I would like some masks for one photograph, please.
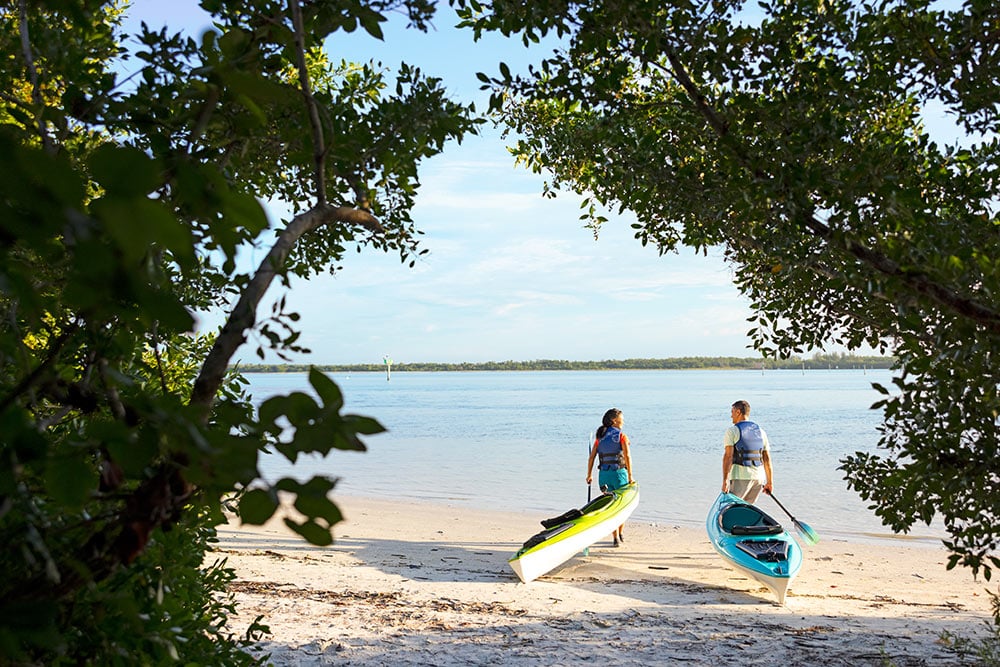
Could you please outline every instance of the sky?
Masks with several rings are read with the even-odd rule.
[[[662,256],[633,237],[631,215],[610,215],[597,240],[580,219],[580,197],[566,192],[551,200],[542,196],[544,176],[515,166],[498,131],[492,130],[447,146],[444,153],[422,164],[420,189],[412,216],[428,251],[412,269],[395,255],[348,252],[337,275],[322,274],[293,284],[287,295],[274,283],[269,298],[285,295],[289,309],[300,314],[301,344],[312,352],[289,355],[293,363],[336,364],[380,363],[388,356],[394,363],[437,362],[447,363],[545,359],[590,360],[700,356],[756,357],[747,335],[750,304],[731,283],[732,273],[717,251],[706,257],[687,250]],[[480,91],[476,72],[496,73],[501,60],[517,72],[551,52],[551,44],[528,52],[518,40],[492,36],[477,43],[468,32],[455,29],[451,8],[441,6],[431,34],[403,29],[401,20],[389,23],[382,43],[359,32],[336,37],[327,43],[332,60],[379,61],[393,70],[404,61],[442,79],[453,99],[485,109],[488,93]],[[153,29],[164,26],[198,35],[211,24],[194,0],[135,0],[126,25],[127,31],[143,20]],[[253,337],[233,361],[259,363]],[[220,315],[202,318],[203,329],[220,325]],[[245,257],[255,264],[265,252]],[[267,363],[281,361],[268,354]]]

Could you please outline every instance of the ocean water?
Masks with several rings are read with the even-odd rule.
[[[941,527],[917,525],[908,536],[894,536],[845,482],[838,467],[845,454],[876,451],[881,413],[869,407],[880,398],[871,383],[889,384],[891,376],[888,370],[754,370],[409,372],[329,374],[345,393],[345,412],[377,418],[389,431],[366,439],[368,452],[335,451],[326,457],[303,457],[294,466],[281,456],[267,456],[261,462],[261,476],[270,481],[285,476],[304,480],[318,473],[339,478],[335,493],[407,500],[430,500],[477,508],[495,508],[557,514],[587,500],[586,465],[590,444],[604,412],[614,406],[624,411],[624,430],[632,442],[633,469],[642,497],[632,520],[671,525],[702,526],[709,508],[721,489],[722,432],[730,425],[729,407],[737,398],[751,402],[751,418],[765,429],[771,442],[776,498],[799,519],[826,537],[871,541],[906,539],[915,544],[939,545]],[[310,391],[306,373],[252,373],[247,375],[255,402],[292,391]],[[771,499],[763,496],[757,503],[780,520],[788,517]]]

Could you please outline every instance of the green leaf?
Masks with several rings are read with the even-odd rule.
[[[322,518],[331,526],[343,520],[343,516],[337,505],[330,498],[323,496],[310,496],[300,495],[296,499],[294,504],[295,508],[305,516],[311,518]]]
[[[273,432],[277,424],[277,420],[284,415],[284,408],[285,396],[274,396],[263,401],[258,409],[258,417],[262,427],[267,431]]]
[[[18,167],[23,172],[25,180],[30,182],[33,187],[42,188],[60,204],[79,206],[85,194],[85,187],[79,173],[74,168],[66,154],[51,156],[42,151],[30,148],[20,147],[13,154],[19,158]]]
[[[167,211],[162,204],[156,201],[140,197],[131,199],[105,198],[94,203],[94,209],[125,257],[127,263],[136,264],[156,246],[168,249],[179,259],[189,264],[194,261],[193,241],[189,230]]]
[[[61,609],[51,600],[36,600],[27,601],[23,600],[0,600],[0,644],[10,656],[10,646],[52,646],[64,641],[56,622]]]
[[[219,48],[226,58],[234,60],[240,57],[250,44],[251,40],[251,35],[246,31],[240,28],[231,28],[218,37],[217,43]]]
[[[293,392],[287,395],[271,397],[264,402],[259,409],[260,419],[263,424],[269,427],[275,425],[280,416],[285,416],[293,426],[304,426],[320,416],[321,412],[319,407],[311,396],[303,392]]]
[[[4,444],[8,445],[21,463],[30,463],[44,458],[50,447],[48,441],[42,436],[24,411],[16,408],[9,408],[0,413],[0,431],[3,435]],[[14,488],[1,488],[0,493],[6,493],[13,492]]]
[[[259,201],[249,194],[227,190],[222,194],[223,204],[223,211],[227,218],[227,224],[238,225],[252,234],[257,234],[267,229],[268,225],[267,217]]]
[[[320,416],[320,408],[313,397],[303,392],[293,392],[285,397],[284,409],[287,417],[293,426],[305,425]]]
[[[359,17],[360,22],[365,31],[373,37],[379,40],[384,40],[384,36],[380,24],[385,18],[381,14],[363,7]]]
[[[243,522],[255,525],[263,525],[274,515],[279,505],[276,495],[262,489],[253,489],[245,494],[239,501],[239,515]]]
[[[76,509],[81,508],[97,489],[98,475],[93,464],[77,456],[63,455],[49,461],[46,470],[46,488],[54,501],[64,504],[67,508]]]
[[[154,438],[146,437],[133,437],[126,425],[119,422],[109,421],[92,423],[88,429],[89,437],[105,446],[112,461],[121,467],[127,477],[139,479],[159,455],[159,449]]]
[[[303,537],[309,542],[314,545],[321,546],[330,546],[334,541],[330,529],[322,527],[312,521],[307,521],[302,523],[298,523],[290,519],[284,519],[285,525]]]
[[[325,408],[329,410],[340,410],[343,406],[344,402],[342,393],[336,383],[322,372],[314,367],[310,367],[309,374],[309,381],[312,386],[321,400]]]
[[[110,144],[105,144],[95,150],[90,157],[89,166],[95,178],[106,191],[116,196],[125,198],[146,196],[160,186],[162,179],[162,165],[141,151],[135,148]]]
[[[365,435],[372,435],[384,432],[387,430],[382,424],[373,418],[357,415],[344,415],[343,419],[344,425],[344,430]]]

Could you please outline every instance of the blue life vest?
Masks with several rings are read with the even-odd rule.
[[[763,465],[764,442],[760,427],[755,422],[743,421],[736,424],[741,436],[734,445],[734,453],[733,464],[738,465],[757,467]]]
[[[598,443],[597,449],[599,456],[599,469],[606,471],[618,470],[624,466],[624,459],[621,441],[621,431],[615,427],[608,427],[603,436]]]

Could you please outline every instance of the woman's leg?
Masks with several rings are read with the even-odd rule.
[[[621,469],[617,472],[619,473],[618,488],[623,488],[628,485],[628,471],[625,469]],[[617,541],[624,544],[623,533],[624,524],[618,527],[617,536]]]
[[[628,485],[628,473],[626,469],[622,468],[620,469],[607,471],[603,470],[599,472],[598,480],[603,490],[616,490]],[[613,531],[612,535],[613,539],[613,545],[617,547],[623,542],[622,531],[624,524]]]

